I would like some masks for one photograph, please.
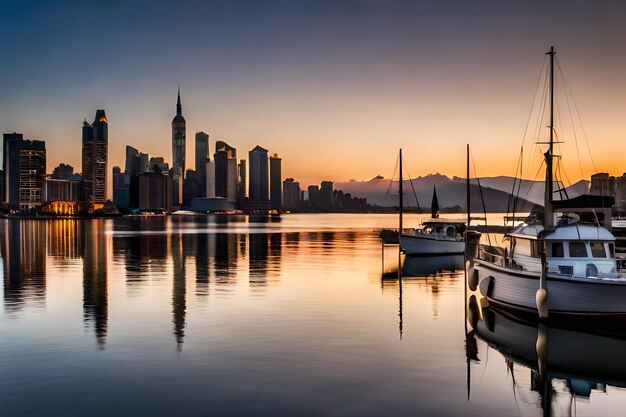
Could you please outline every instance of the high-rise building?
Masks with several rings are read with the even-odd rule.
[[[267,150],[257,145],[254,149],[249,152],[249,207],[252,209],[258,209],[265,210],[270,208],[269,193],[268,168],[268,161]]]
[[[282,206],[282,191],[281,164],[282,160],[276,152],[269,158],[270,178],[270,194],[271,208],[274,210],[280,210]]]
[[[237,203],[238,187],[238,178],[236,152],[235,148],[222,141],[217,141],[215,146],[216,150],[214,157],[215,166],[214,169],[215,197],[221,197],[226,198],[230,203]]]
[[[12,210],[29,210],[41,206],[42,202],[42,192],[45,178],[46,168],[46,150],[44,141],[32,140],[34,141],[13,138],[8,140],[5,134],[6,164],[6,172],[5,170],[7,189],[7,202]]]
[[[319,201],[320,209],[327,211],[331,211],[334,207],[333,190],[333,181],[322,181],[319,193]]]
[[[237,202],[238,208],[242,208],[246,197],[246,159],[241,159],[238,166],[238,198]]]
[[[108,140],[108,120],[104,110],[100,109],[96,112],[95,120],[90,126],[85,119],[83,124],[82,147],[82,173],[84,190],[83,191],[83,197],[87,203],[102,204],[106,201],[107,189]]]
[[[300,204],[301,194],[300,185],[297,181],[296,183],[293,178],[288,178],[283,181],[283,203],[282,207],[286,210],[296,210],[300,209]]]
[[[2,201],[8,203],[9,201],[9,197],[8,192],[12,188],[10,183],[9,185],[10,176],[8,172],[9,170],[9,162],[8,158],[9,156],[8,147],[10,142],[15,141],[23,141],[23,134],[14,132],[12,133],[7,133],[3,134],[3,165],[2,167],[4,175],[4,190],[2,194]],[[12,187],[18,187],[18,177],[13,176],[13,180],[15,183]]]
[[[113,198],[113,202],[119,210],[128,210],[130,207],[130,177],[125,173],[121,172],[120,167],[116,166],[112,169]]]
[[[173,195],[174,199],[173,204],[177,206],[182,203],[183,189],[183,183],[185,171],[186,132],[186,121],[182,114],[182,107],[180,97],[180,88],[178,92],[176,111],[176,115],[172,121],[172,178],[174,185]]]
[[[200,180],[202,193],[201,197],[205,196],[206,192],[206,164],[209,160],[209,135],[201,131],[196,133],[195,140],[195,170]]]
[[[157,168],[152,172],[143,173],[137,176],[138,188],[138,199],[137,208],[145,210],[162,210],[166,212],[172,211],[172,203],[171,178],[167,172],[162,172]]]
[[[215,160],[211,160],[206,165],[206,176],[207,180],[206,195],[207,198],[212,198],[216,197],[216,192],[215,169]]]

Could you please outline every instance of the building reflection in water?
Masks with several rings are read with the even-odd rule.
[[[184,341],[185,333],[186,307],[186,280],[185,255],[183,243],[183,239],[182,234],[178,233],[171,236],[171,252],[173,271],[172,309],[174,330],[174,334],[177,345],[177,350],[181,352]]]
[[[114,259],[124,259],[126,282],[131,295],[142,289],[147,277],[163,277],[167,269],[168,256],[169,256],[167,235],[163,233],[152,233],[152,231],[162,232],[166,227],[166,216],[155,216],[151,217],[126,218],[123,222],[113,223],[116,229],[131,233],[113,239],[113,247]]]
[[[45,305],[46,287],[46,236],[47,222],[37,220],[24,220],[10,219],[2,223],[3,230],[1,244],[4,280],[4,300],[5,308],[8,312],[21,310],[25,305]]]
[[[104,221],[98,220],[83,221],[83,273],[83,317],[85,325],[94,327],[97,342],[100,347],[104,349],[108,328],[107,258],[108,254],[107,241],[104,228]]]
[[[82,224],[81,220],[73,219],[60,219],[56,220],[51,220],[47,221],[47,245],[48,255],[56,259],[59,264],[67,264],[67,261],[79,259],[82,257],[82,237],[81,232],[82,228]]]

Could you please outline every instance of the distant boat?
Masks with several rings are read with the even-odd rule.
[[[550,117],[548,150],[545,154],[546,177],[543,213],[533,213],[528,219],[505,236],[509,243],[508,248],[484,246],[480,249],[472,273],[477,275],[470,278],[479,283],[480,292],[491,304],[506,308],[526,311],[545,318],[548,314],[563,315],[599,316],[614,315],[626,316],[626,277],[620,273],[615,254],[615,238],[611,232],[600,225],[598,212],[610,222],[610,203],[607,217],[607,201],[601,196],[581,196],[568,200],[554,200],[553,177],[554,113],[554,47],[549,50],[550,59]],[[596,221],[590,224],[580,221],[580,216],[586,214]]]
[[[440,255],[463,254],[465,250],[465,242],[464,235],[466,227],[465,221],[439,218],[439,205],[435,187],[434,186],[431,207],[431,220],[423,222],[423,227],[409,233],[402,233],[400,236],[400,245],[403,252],[407,255]]]

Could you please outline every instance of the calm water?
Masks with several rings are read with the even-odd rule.
[[[626,341],[581,333],[541,329],[492,314],[474,313],[466,332],[466,293],[463,259],[410,259],[404,262],[405,273],[419,276],[396,280],[397,250],[390,246],[385,252],[385,279],[376,228],[396,225],[394,215],[291,215],[280,217],[167,217],[82,221],[0,220],[0,240],[3,274],[0,313],[0,411],[6,416],[269,415],[299,416],[426,415],[542,415],[544,408],[552,415],[623,415],[626,409],[626,393],[620,387],[626,379],[621,370]],[[552,361],[548,359],[548,378],[537,377],[536,334],[547,331]],[[433,272],[458,267],[458,272]]]

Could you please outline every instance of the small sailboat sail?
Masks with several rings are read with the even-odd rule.
[[[437,194],[435,185],[434,187],[433,185],[433,195],[431,205],[431,215],[432,219],[439,218],[439,206]]]

